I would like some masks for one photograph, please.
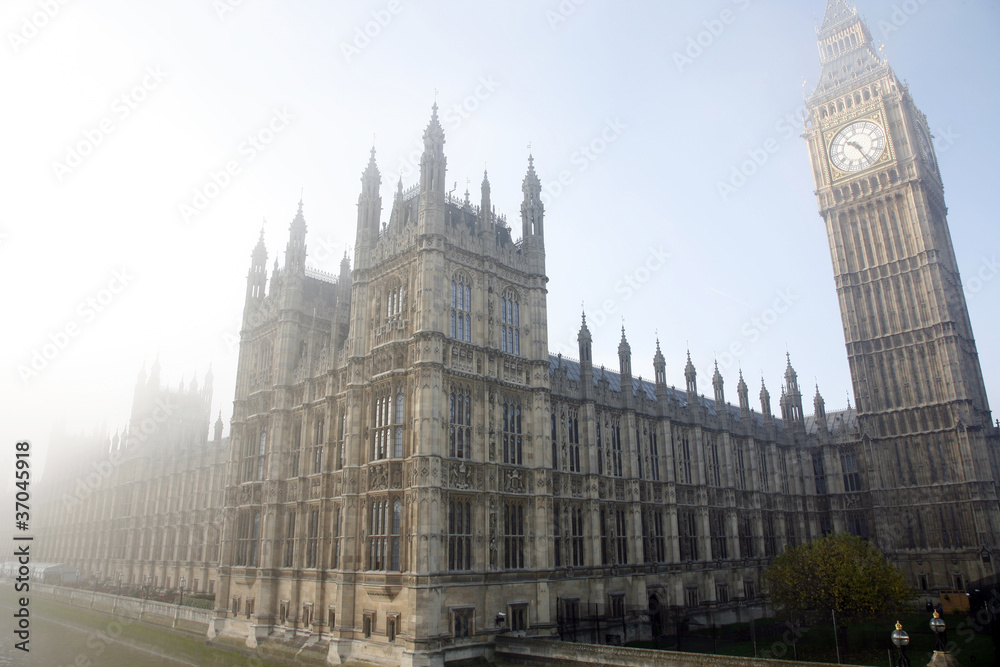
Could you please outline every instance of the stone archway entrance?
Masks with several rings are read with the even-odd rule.
[[[648,608],[651,637],[655,647],[659,648],[659,637],[664,633],[663,623],[664,619],[661,610],[660,600],[656,594],[649,595]]]

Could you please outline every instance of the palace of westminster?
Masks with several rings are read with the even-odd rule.
[[[88,447],[100,484],[83,483],[82,467],[52,464],[39,559],[75,565],[85,575],[172,588],[185,576],[188,590],[215,594],[215,620],[208,633],[245,637],[248,644],[303,636],[327,646],[331,665],[351,658],[406,665],[436,665],[485,653],[499,630],[566,638],[565,623],[599,607],[608,618],[667,610],[723,614],[739,605],[760,611],[761,575],[771,556],[832,531],[860,535],[879,547],[920,593],[960,588],[991,575],[1000,540],[998,430],[993,426],[946,216],[942,185],[925,117],[873,45],[869,29],[846,0],[829,0],[818,38],[822,73],[811,99],[805,133],[820,211],[830,243],[856,408],[828,413],[817,389],[807,416],[802,388],[789,360],[776,416],[765,386],[753,401],[741,374],[730,405],[718,367],[711,376],[711,399],[699,393],[697,372],[688,358],[683,389],[668,387],[665,358],[655,349],[653,383],[634,376],[632,351],[622,331],[618,373],[594,367],[586,318],[579,327],[579,361],[549,354],[547,344],[545,222],[540,183],[530,156],[523,182],[519,241],[493,207],[486,177],[478,204],[445,193],[445,138],[435,107],[425,131],[418,185],[395,190],[385,223],[374,149],[362,177],[353,263],[346,256],[336,277],[306,268],[306,224],[301,205],[290,226],[283,266],[268,272],[263,236],[251,253],[230,436],[224,439],[221,414],[210,437],[212,381],[165,389],[156,366],[138,378],[129,433]]]

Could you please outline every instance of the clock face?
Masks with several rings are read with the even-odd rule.
[[[842,171],[850,173],[862,171],[873,165],[881,157],[886,147],[886,133],[880,125],[870,120],[860,120],[841,129],[836,135],[831,143],[830,150],[830,158],[833,165]]]

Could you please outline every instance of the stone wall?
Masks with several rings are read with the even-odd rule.
[[[63,604],[142,620],[149,623],[171,626],[205,635],[214,614],[213,610],[208,610],[128,597],[114,595],[78,589],[40,584],[31,582],[31,594],[40,598],[53,600]]]
[[[613,667],[698,667],[806,667],[813,665],[819,667],[819,663],[722,656],[564,642],[506,636],[496,636],[495,658],[499,664],[509,663],[521,665],[544,665],[564,667],[580,664],[597,664]]]

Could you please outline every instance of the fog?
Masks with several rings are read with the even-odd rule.
[[[400,177],[405,188],[415,184],[421,136],[436,100],[447,138],[448,190],[477,199],[485,165],[498,213],[517,218],[529,151],[545,188],[549,348],[574,357],[582,301],[594,339],[594,362],[617,369],[616,349],[624,319],[636,374],[650,379],[657,336],[667,361],[668,382],[681,386],[687,349],[706,389],[717,358],[732,398],[741,366],[755,396],[762,375],[776,401],[787,350],[805,388],[818,383],[830,411],[847,406],[850,381],[826,235],[819,217],[802,129],[802,103],[820,73],[814,33],[824,2],[599,3],[581,0],[493,3],[190,1],[149,6],[132,2],[66,3],[15,0],[0,7],[5,36],[0,81],[6,93],[0,254],[6,315],[2,356],[3,442],[30,439],[40,469],[54,433],[111,435],[127,426],[137,374],[159,358],[164,385],[215,375],[212,416],[231,416],[240,321],[251,251],[263,227],[270,265],[283,257],[289,223],[303,199],[310,267],[333,274],[354,240],[359,179],[374,143],[386,204]],[[932,126],[949,209],[949,222],[990,397],[1000,401],[999,232],[992,194],[1000,177],[998,126],[1000,5],[982,2],[893,4],[863,0],[858,8]]]

